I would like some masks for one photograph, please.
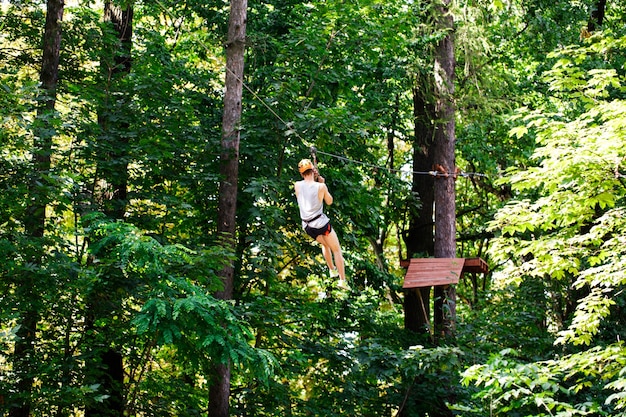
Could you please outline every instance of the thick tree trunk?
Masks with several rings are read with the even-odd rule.
[[[32,203],[27,207],[24,223],[26,236],[39,241],[44,235],[46,216],[46,208],[50,199],[50,185],[47,180],[51,164],[52,145],[54,133],[50,120],[55,111],[57,90],[64,1],[60,0],[48,0],[42,52],[42,63],[40,77],[42,91],[40,105],[38,109],[34,138],[32,164],[33,171],[29,186],[29,193]],[[36,339],[36,330],[39,319],[39,313],[35,307],[39,305],[37,288],[39,287],[37,273],[30,270],[24,273],[22,282],[17,283],[16,297],[25,306],[17,335],[17,340],[13,354],[13,368],[17,378],[16,386],[19,398],[17,401],[13,401],[8,413],[9,417],[28,417],[31,412],[31,391],[36,374],[33,370],[35,358],[34,352]],[[43,242],[32,244],[33,250],[28,259],[35,265],[41,264],[43,260]]]
[[[236,215],[238,188],[239,148],[240,138],[239,125],[241,118],[246,27],[247,19],[247,0],[231,0],[227,43],[226,44],[226,63],[224,107],[222,125],[222,148],[220,168],[221,179],[219,188],[218,219],[217,231],[224,246],[235,252],[236,240]],[[229,413],[230,381],[230,363],[221,364],[217,363],[214,367],[209,390],[209,400],[208,417],[228,417]],[[234,278],[234,268],[233,264],[227,264],[219,273],[223,283],[223,289],[216,294],[217,298],[228,300],[233,298]]]
[[[127,133],[130,123],[123,116],[128,113],[129,101],[124,91],[117,95],[117,82],[127,76],[131,70],[131,61],[133,10],[131,6],[122,9],[111,2],[106,2],[104,6],[104,21],[110,23],[115,30],[120,47],[114,50],[112,57],[102,57],[101,64],[107,85],[108,99],[98,111],[98,122],[102,131],[99,144],[98,173],[106,186],[102,194],[102,210],[111,219],[123,220],[127,203],[128,173],[128,149],[129,139]],[[93,346],[93,360],[88,371],[92,371],[100,390],[108,396],[102,403],[90,405],[85,408],[85,417],[116,416],[124,416],[124,400],[123,389],[124,379],[123,356],[112,340],[109,346]],[[117,294],[119,290],[110,276],[108,282],[102,283],[100,288],[95,288],[89,302],[91,306],[86,326],[93,329],[93,324],[98,318],[113,315],[117,307],[115,301],[104,305],[101,301],[104,293]]]
[[[433,176],[413,175],[412,191],[419,196],[421,205],[417,213],[411,213],[409,230],[405,234],[404,239],[409,259],[415,256],[428,257],[434,255],[434,225],[433,221],[434,189]],[[433,170],[433,161],[432,150],[434,135],[434,128],[432,122],[434,118],[434,107],[431,103],[432,95],[422,89],[415,87],[413,91],[414,134],[413,155],[413,170],[417,172],[427,172]],[[404,300],[404,324],[406,329],[419,333],[427,333],[430,329],[430,294],[431,286],[419,289],[406,290]],[[428,85],[427,81],[420,84]]]
[[[438,122],[435,132],[433,155],[435,168],[443,174],[436,177],[435,182],[435,232],[434,255],[438,258],[456,258],[455,181],[456,177],[455,152],[454,87],[454,70],[455,64],[454,53],[453,18],[448,9],[451,0],[443,0],[439,7],[437,21],[439,30],[447,31],[447,35],[437,45],[435,55],[435,72],[436,118]],[[447,336],[453,335],[456,312],[456,301],[455,288],[451,286],[446,288],[437,288],[435,292],[435,327]]]
[[[436,16],[437,30],[444,30],[449,34],[436,46],[434,64],[434,94],[426,94],[420,91],[414,91],[414,105],[416,130],[414,148],[414,170],[422,172],[435,171],[441,173],[435,177],[414,175],[413,191],[418,193],[422,204],[420,215],[413,219],[405,240],[409,257],[431,255],[444,258],[455,257],[456,251],[455,237],[456,233],[455,214],[455,131],[453,97],[454,93],[454,57],[453,20],[447,9],[451,0],[444,0],[437,8]],[[455,296],[453,288],[435,287],[435,329],[441,328],[444,334],[453,334],[455,315]],[[427,315],[422,312],[429,308],[427,296],[430,292],[430,288],[424,288],[405,293],[405,325],[407,329],[419,331]],[[445,417],[453,415],[442,398],[427,399],[412,398],[401,405],[399,414],[403,416],[428,414],[432,416]]]

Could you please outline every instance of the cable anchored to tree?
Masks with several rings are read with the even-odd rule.
[[[439,177],[448,177],[452,176],[457,177],[487,177],[486,174],[470,172],[460,171],[449,173],[440,170],[424,171],[420,171],[397,169],[387,167],[365,162],[360,161],[334,154],[320,151],[314,146],[310,146],[311,155],[317,153],[348,162],[372,168],[385,170],[391,172],[418,175],[427,175]]]

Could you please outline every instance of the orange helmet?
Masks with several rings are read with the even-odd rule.
[[[303,159],[298,163],[298,167],[300,174],[302,174],[306,171],[314,168],[313,163],[308,159]]]

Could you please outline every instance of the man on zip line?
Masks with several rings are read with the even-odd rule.
[[[320,176],[314,164],[308,159],[303,159],[298,163],[298,168],[303,180],[296,182],[294,187],[302,221],[302,226],[306,233],[322,245],[322,253],[329,268],[331,276],[339,275],[338,287],[345,290],[349,289],[345,277],[345,265],[339,241],[336,232],[331,228],[330,220],[323,212],[324,203],[331,206],[333,199],[326,185],[324,177]]]

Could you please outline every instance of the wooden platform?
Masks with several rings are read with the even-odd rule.
[[[414,258],[410,260],[404,282],[403,287],[407,289],[434,286],[443,286],[458,283],[463,272],[488,273],[488,267],[485,261],[480,258]]]

